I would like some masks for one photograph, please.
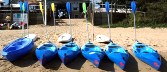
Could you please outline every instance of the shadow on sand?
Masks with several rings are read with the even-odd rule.
[[[138,66],[138,62],[137,62],[132,54],[134,54],[132,52],[128,52],[129,54],[129,60],[128,60],[125,68],[124,71],[129,72],[139,72]]]
[[[35,45],[31,51],[31,52],[26,55],[23,57],[13,62],[11,62],[13,65],[21,67],[26,67],[31,65],[37,62],[37,59],[35,55],[35,50],[37,46]]]
[[[162,61],[161,66],[162,67],[158,70],[161,72],[167,72],[167,61],[163,58],[165,57],[161,56],[161,63]],[[162,53],[164,54],[160,53],[162,54],[160,55],[167,55],[167,53]]]
[[[73,69],[80,70],[82,66],[86,61],[86,59],[82,56],[81,52],[78,57],[71,62],[66,65],[66,67]]]
[[[55,19],[55,25],[58,26],[56,25],[63,26],[67,26],[65,25],[69,26],[68,25],[63,19]],[[52,26],[54,26],[54,22],[52,18],[47,24],[47,25]]]
[[[55,58],[54,58],[49,62],[43,66],[43,67],[47,69],[58,70],[61,65],[62,62],[61,61],[59,57],[58,58],[58,53]]]
[[[100,66],[98,67],[101,69],[107,71],[115,72],[114,65],[114,63],[110,61],[106,55],[105,55],[101,62]]]

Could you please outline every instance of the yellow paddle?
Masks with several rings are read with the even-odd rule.
[[[51,8],[54,13],[55,10],[55,4],[53,3],[51,3]]]
[[[53,16],[54,22],[55,30],[56,32],[55,20],[55,13],[54,15],[55,9],[55,4],[53,3],[51,3],[51,8],[53,12]]]
[[[39,3],[41,13],[42,11],[42,16],[44,12],[43,11],[42,3],[40,2]]]
[[[42,2],[39,2],[40,11],[41,11],[43,18],[43,24],[44,22],[44,14],[43,9]]]

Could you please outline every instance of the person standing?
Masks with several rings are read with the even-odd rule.
[[[8,14],[5,19],[5,20],[7,24],[7,28],[10,29],[10,24],[11,18]]]

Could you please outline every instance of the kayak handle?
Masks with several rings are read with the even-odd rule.
[[[124,50],[127,52],[128,52],[128,50]]]
[[[0,57],[1,55],[2,57],[0,59],[1,60],[8,60],[4,57],[2,55],[2,52],[0,52]]]
[[[133,51],[136,53],[137,53],[137,51]]]

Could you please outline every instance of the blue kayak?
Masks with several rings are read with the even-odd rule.
[[[48,62],[56,56],[58,48],[52,43],[50,42],[46,42],[48,43],[45,43],[41,45],[39,45],[36,49],[35,54],[36,52],[36,56],[42,65],[46,64]]]
[[[87,43],[86,44],[82,46],[81,51],[82,51],[82,55],[88,60],[93,63],[96,67],[99,67],[100,63],[103,58],[105,54],[100,47],[95,45],[92,43],[89,42]]]
[[[78,56],[80,52],[80,48],[77,44],[73,42],[70,42],[64,45],[58,50],[58,54],[61,60],[65,65],[72,61],[74,59]]]
[[[31,51],[34,45],[34,43],[32,39],[26,38],[20,38],[10,43],[4,47],[2,52],[2,56],[9,61],[14,61],[19,58],[25,55]]]
[[[133,52],[137,58],[146,63],[157,70],[159,69],[161,65],[161,61],[160,56],[157,52],[158,51],[156,51],[152,48],[149,46],[144,44],[137,41],[136,41],[133,46]]]
[[[125,50],[124,48],[112,42],[111,42],[106,46],[105,47],[105,52],[109,59],[122,69],[124,69],[127,61],[128,61],[129,57],[129,55]]]

